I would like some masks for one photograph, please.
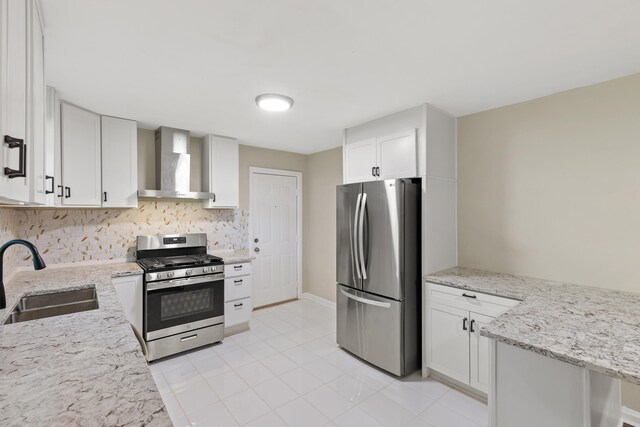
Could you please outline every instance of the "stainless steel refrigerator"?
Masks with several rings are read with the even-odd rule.
[[[421,340],[420,336],[421,216],[421,180],[417,178],[377,181],[337,186],[337,343],[343,348],[374,365],[398,376],[404,376],[420,368]]]

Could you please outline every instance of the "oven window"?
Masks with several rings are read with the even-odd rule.
[[[192,285],[149,290],[146,291],[145,311],[145,329],[146,333],[152,332],[187,324],[192,322],[224,316],[224,279],[219,279]]]
[[[161,296],[160,306],[160,313],[161,321],[165,321],[179,317],[194,315],[211,311],[213,307],[213,293],[211,289],[203,289],[195,291],[170,294]]]

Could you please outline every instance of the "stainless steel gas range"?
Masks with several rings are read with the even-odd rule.
[[[144,269],[143,334],[147,349],[147,360],[151,361],[198,347],[221,341],[224,335],[224,266],[221,258],[207,254],[207,239],[204,233],[196,234],[179,234],[152,236],[146,235],[137,237],[136,253],[137,263]]]

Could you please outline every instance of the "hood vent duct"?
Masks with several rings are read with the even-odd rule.
[[[142,189],[137,192],[139,197],[193,199],[202,200],[215,200],[215,193],[190,191],[190,174],[189,131],[166,127],[160,127],[155,131],[156,183],[156,189]]]

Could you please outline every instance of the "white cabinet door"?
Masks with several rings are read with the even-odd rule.
[[[373,138],[345,145],[344,149],[345,163],[345,172],[344,183],[352,183],[376,180],[375,170],[377,163],[376,140]]]
[[[440,372],[464,383],[469,383],[469,312],[464,310],[439,304],[431,304],[428,317],[428,324],[430,336],[430,344],[428,350],[428,360],[430,367]]]
[[[64,188],[64,195],[61,203],[66,206],[101,206],[101,169],[100,116],[92,112],[67,103],[61,103],[61,150],[62,184]]]
[[[45,174],[47,181],[46,187],[47,187],[46,206],[55,206],[61,203],[62,188],[60,181],[59,167],[56,169],[56,163],[60,164],[59,155],[56,160],[56,145],[59,150],[59,101],[55,89],[51,87],[46,87],[45,126],[44,148]],[[51,189],[54,193],[48,193]]]
[[[30,147],[30,170],[29,175],[31,180],[30,189],[30,201],[37,204],[45,205],[47,201],[47,191],[53,191],[53,180],[46,177],[45,162],[45,87],[44,64],[44,35],[42,22],[36,1],[31,0],[29,4],[30,8],[29,72],[28,98],[30,106],[28,113],[28,126]]]
[[[138,207],[137,193],[137,126],[135,121],[107,116],[101,116],[101,125],[102,179],[102,207]]]
[[[488,391],[489,363],[489,338],[480,335],[480,329],[490,323],[495,318],[488,316],[472,312],[471,311],[470,316],[470,379],[469,384],[473,387],[485,393]]]
[[[379,179],[390,179],[414,177],[417,176],[417,155],[416,132],[415,128],[408,131],[391,135],[376,138],[377,143],[379,174]]]
[[[229,138],[208,135],[204,137],[203,156],[203,191],[215,193],[216,197],[215,201],[207,200],[202,203],[205,208],[237,208],[239,205],[239,144],[237,140]]]
[[[0,152],[0,198],[21,202],[29,202],[29,182],[26,171],[29,166],[30,147],[28,147],[27,134],[27,33],[28,25],[27,3],[23,0],[3,0],[0,4],[0,51],[2,68],[0,66],[0,106],[1,142],[2,146]],[[17,171],[25,172],[26,176],[14,176]],[[8,174],[14,175],[13,179],[9,178]],[[25,148],[19,148],[23,143]]]

